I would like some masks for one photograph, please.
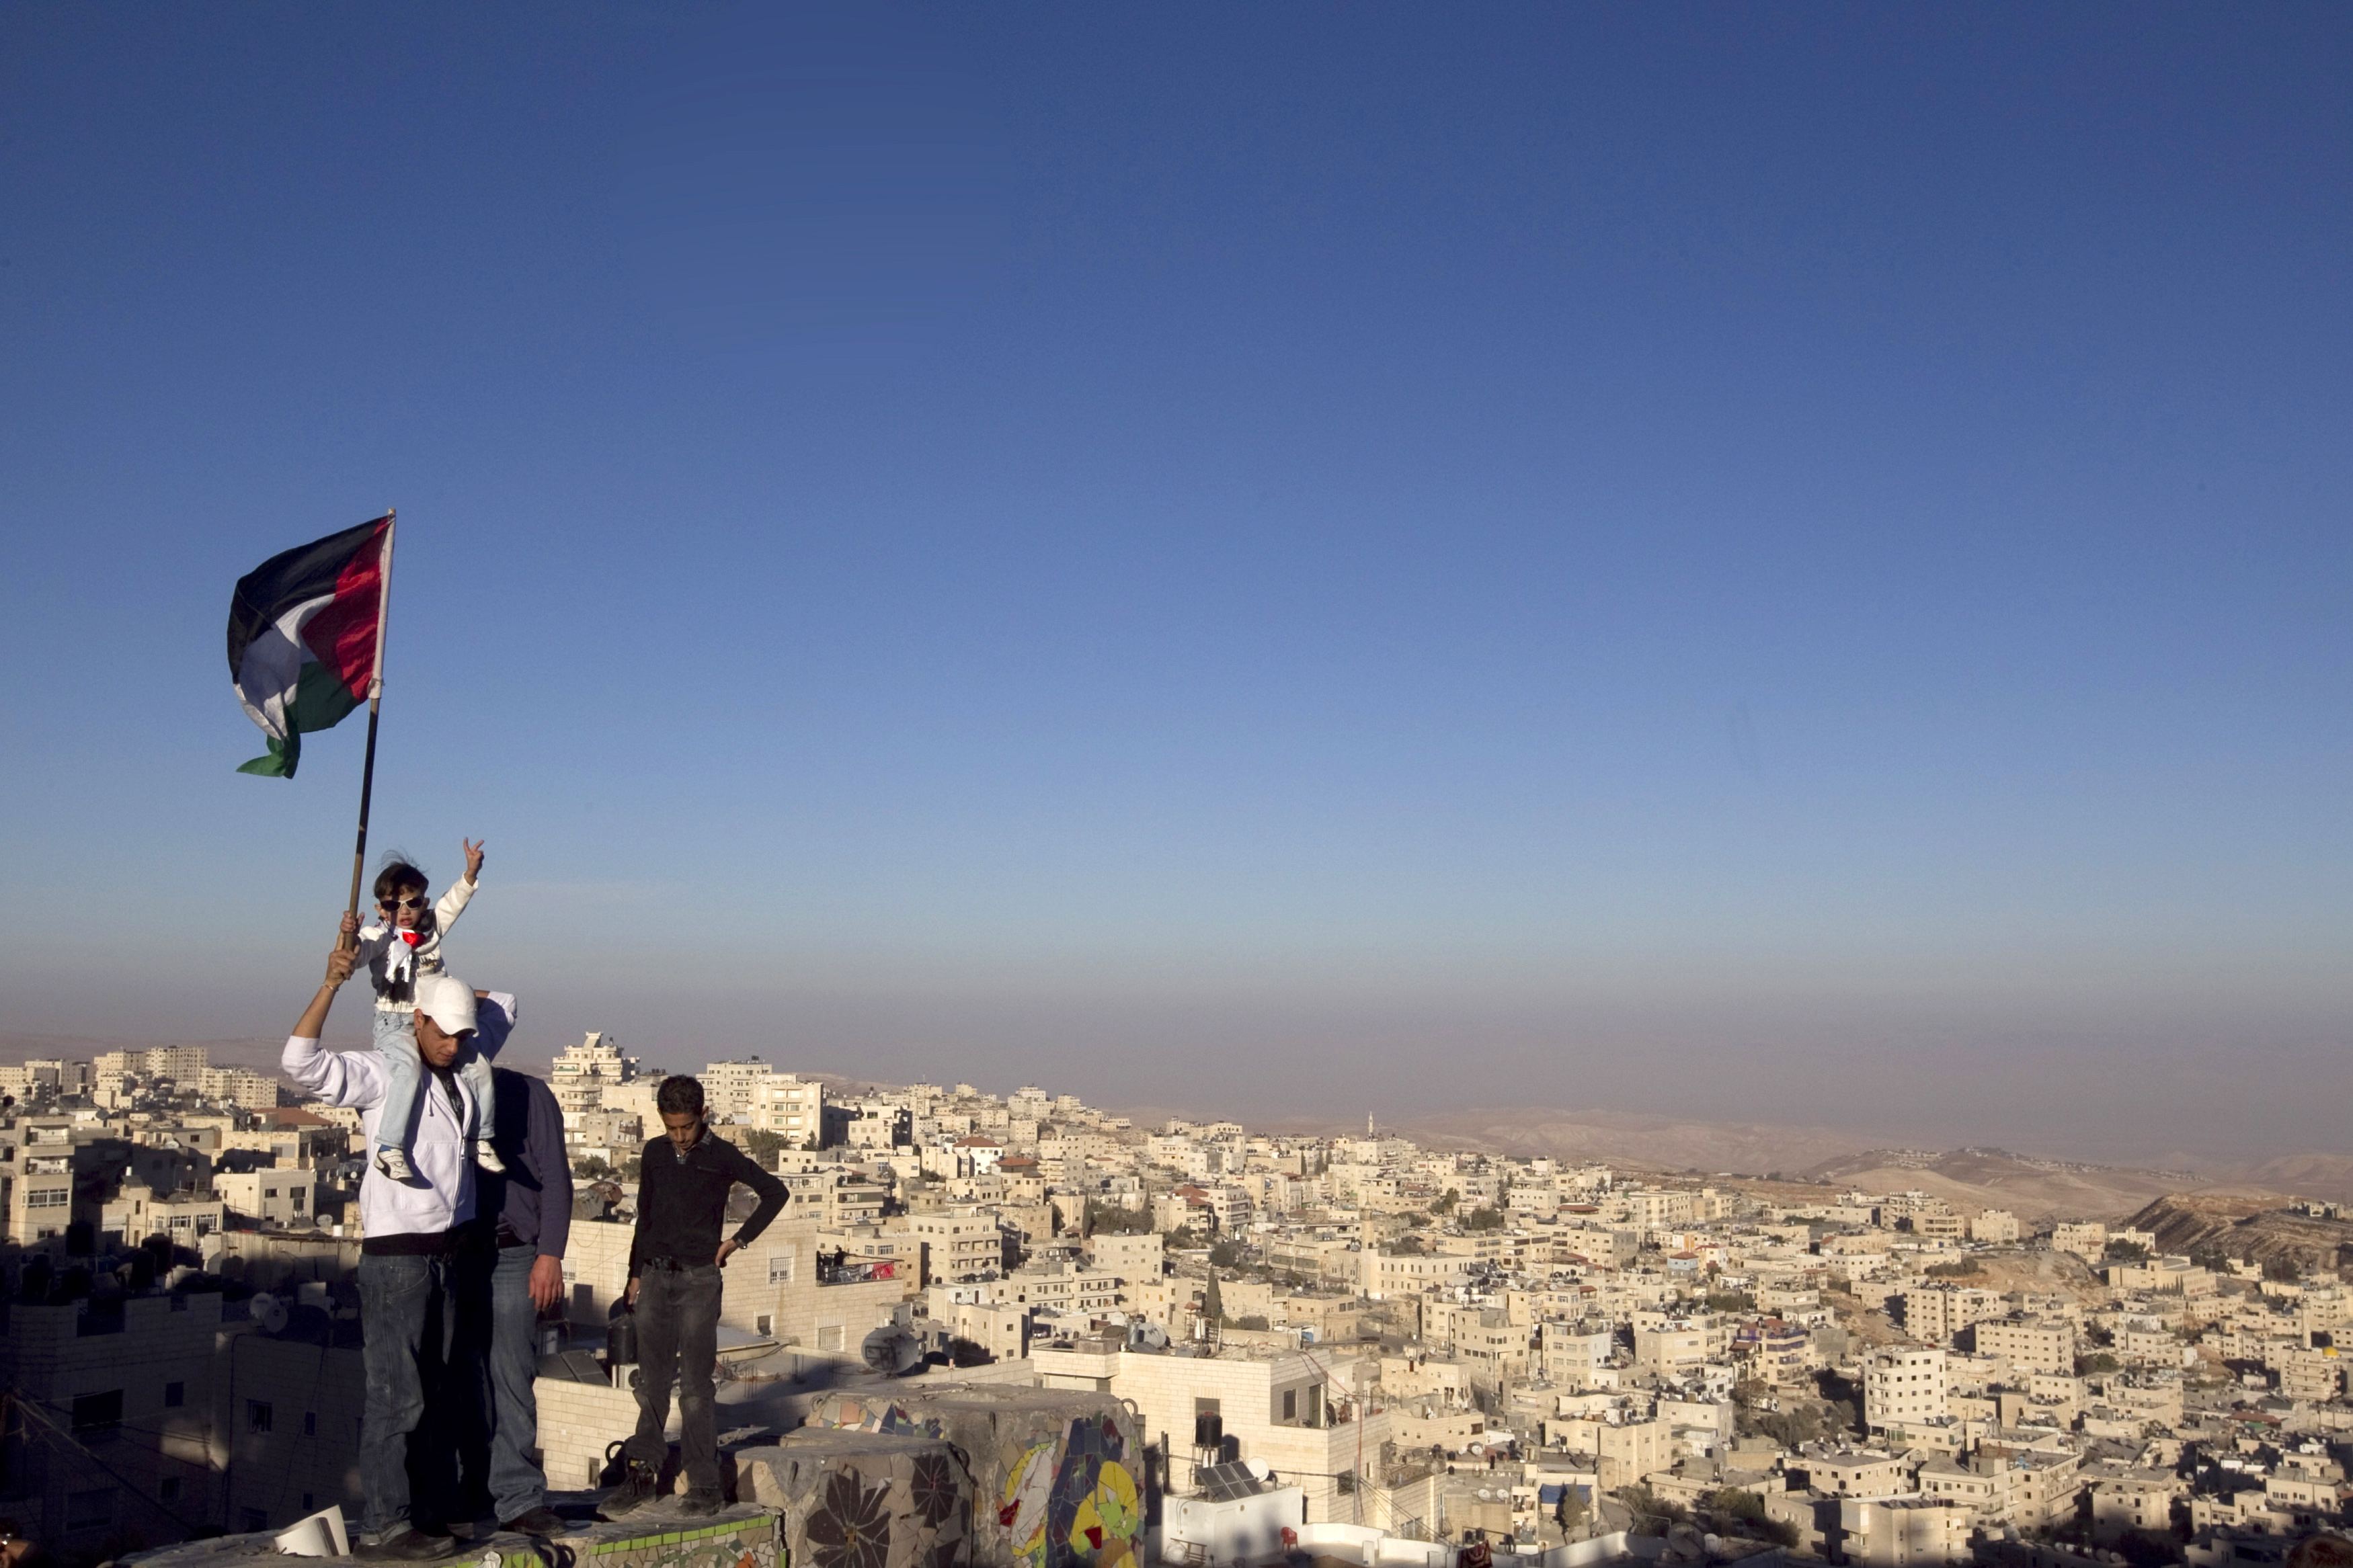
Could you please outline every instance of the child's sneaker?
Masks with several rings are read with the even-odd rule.
[[[498,1174],[507,1174],[507,1168],[501,1159],[492,1149],[488,1140],[472,1140],[470,1146],[472,1161],[481,1169]]]
[[[387,1146],[378,1149],[375,1158],[376,1168],[392,1180],[403,1184],[413,1184],[417,1178],[409,1161],[403,1152]]]

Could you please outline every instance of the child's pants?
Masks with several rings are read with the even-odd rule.
[[[415,1038],[412,1011],[378,1008],[374,1012],[374,1043],[386,1064],[387,1086],[378,1118],[375,1143],[378,1148],[395,1148],[407,1156],[413,1137],[416,1100],[424,1068]],[[456,1071],[469,1091],[474,1108],[465,1132],[470,1140],[484,1137],[481,1115],[492,1103],[493,1089],[491,1062],[478,1050],[468,1049]]]

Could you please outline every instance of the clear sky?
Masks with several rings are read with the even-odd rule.
[[[292,784],[236,775],[260,739],[235,706],[221,650],[230,584],[272,552],[400,508],[376,837],[450,878],[461,833],[490,840],[484,893],[449,944],[459,973],[523,992],[530,1056],[598,1026],[672,1064],[747,1050],[798,1067],[1280,1116],[1519,1102],[1791,1120],[2087,1152],[2341,1147],[2353,1066],[2348,909],[2353,432],[2353,20],[2341,5],[911,7],[823,24],[691,6],[10,6],[0,19],[0,1029],[190,1038],[280,1032],[308,990],[343,892],[362,726],[313,738]]]

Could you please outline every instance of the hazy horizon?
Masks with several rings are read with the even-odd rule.
[[[1353,1121],[1474,1105],[1586,1105],[2117,1159],[2343,1150],[2353,1079],[2352,762],[2353,385],[2353,18],[2330,7],[1903,11],[955,10],[776,18],[748,8],[396,9],[16,10],[1,17],[0,465],[1,865],[16,913],[0,951],[0,1032],[119,1038],[279,1037],[315,978],[347,877],[362,725],[311,737],[292,783],[235,774],[261,744],[231,696],[220,640],[232,583],[277,550],[400,509],[374,852],[406,847],[445,885],[464,834],[490,841],[483,892],[448,943],[456,973],[523,994],[528,1058],[603,1027],[664,1062],[747,1053],[855,1077],[1064,1087],[1091,1100]]]

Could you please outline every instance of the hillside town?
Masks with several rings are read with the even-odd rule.
[[[913,1407],[924,1387],[962,1384],[1104,1394],[1134,1415],[1161,1559],[1220,1561],[1188,1531],[1216,1510],[1279,1493],[1303,1532],[1345,1530],[1359,1562],[1440,1562],[1431,1550],[1574,1563],[1776,1560],[2277,1568],[2295,1543],[2346,1524],[2353,1416],[2338,1337],[2353,1333],[2353,1226],[2321,1202],[2214,1224],[2170,1199],[2131,1217],[1968,1210],[1928,1192],[1587,1164],[1424,1146],[1382,1131],[1285,1137],[1231,1121],[1134,1121],[1036,1087],[852,1086],[749,1057],[699,1065],[711,1128],[785,1183],[782,1214],[729,1264],[721,1319],[722,1423],[735,1442],[773,1439],[853,1397]],[[358,1117],[186,1047],[0,1067],[7,1283],[0,1373],[8,1405],[0,1511],[69,1561],[210,1533],[274,1530],[353,1495],[360,1402]],[[610,1037],[591,1033],[548,1073],[576,1187],[557,1304],[542,1322],[539,1444],[551,1487],[593,1489],[634,1416],[616,1320],[659,1077]]]

